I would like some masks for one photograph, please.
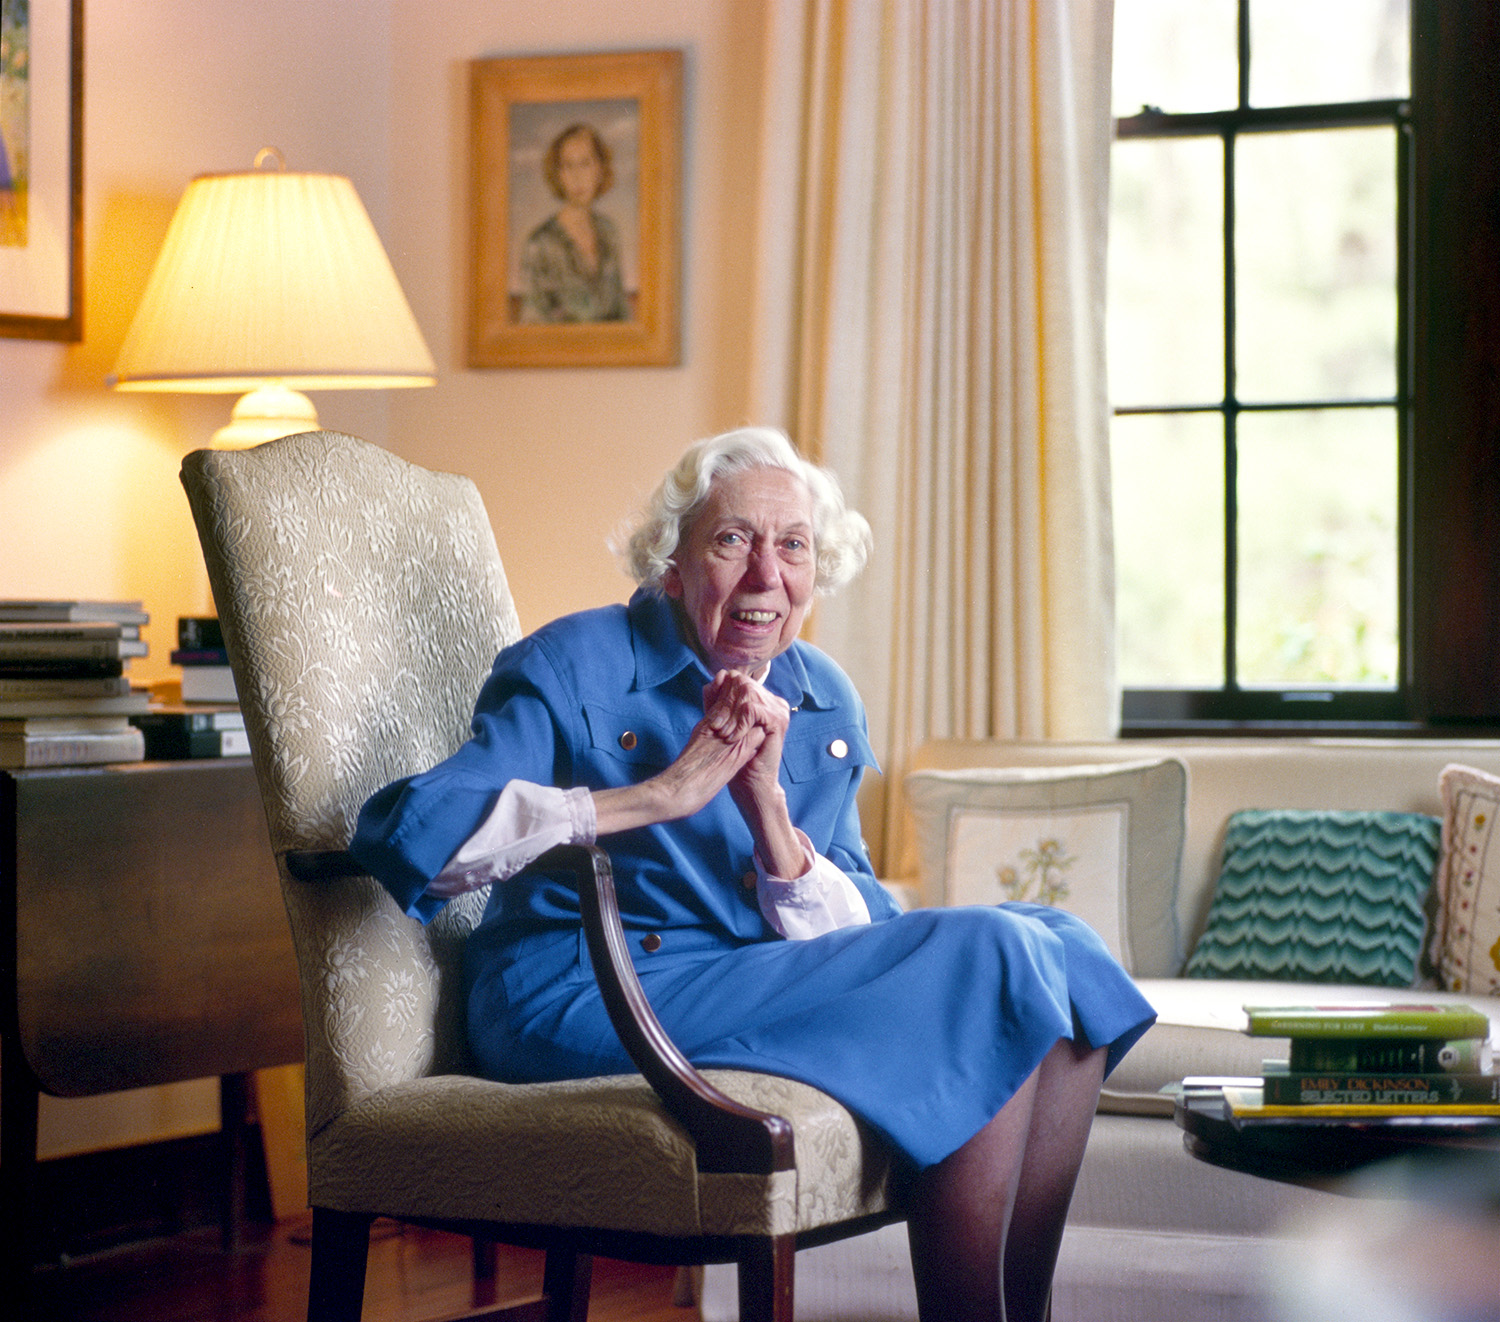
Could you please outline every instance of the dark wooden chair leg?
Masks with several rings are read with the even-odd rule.
[[[39,1088],[14,1036],[6,1033],[0,1041],[0,1233],[4,1236],[3,1297],[13,1300],[20,1316],[27,1316],[32,1270],[33,1231],[37,1218],[35,1199],[36,1154]]]
[[[586,1322],[590,1301],[593,1261],[592,1255],[579,1252],[572,1245],[554,1245],[547,1250],[544,1269],[543,1289],[546,1300],[546,1322]]]
[[[753,1238],[746,1241],[738,1260],[739,1322],[792,1322],[793,1313],[795,1241],[791,1235]]]
[[[220,1191],[221,1247],[226,1253],[239,1249],[246,1210],[248,1076],[241,1072],[220,1076],[221,1162]]]
[[[498,1267],[499,1247],[495,1240],[474,1236],[471,1240],[472,1268],[471,1302],[474,1309],[489,1308],[495,1304],[498,1292]]]
[[[313,1214],[307,1322],[360,1322],[372,1216],[314,1207]]]
[[[472,1238],[472,1268],[475,1281],[494,1281],[498,1268],[498,1246],[495,1241],[476,1236]]]

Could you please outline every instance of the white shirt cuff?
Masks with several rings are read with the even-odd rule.
[[[767,872],[757,853],[754,858],[758,904],[763,917],[782,936],[791,940],[803,940],[845,927],[869,924],[871,920],[865,899],[849,877],[830,860],[815,853],[808,838],[800,830],[796,833],[802,845],[806,866],[802,875],[795,879],[782,879]]]
[[[514,779],[505,786],[487,817],[427,887],[427,893],[445,899],[515,875],[549,849],[562,844],[594,842],[597,822],[592,794],[587,788],[562,789]]]

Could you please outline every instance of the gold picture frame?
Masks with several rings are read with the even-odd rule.
[[[473,368],[677,364],[679,360],[679,242],[682,52],[657,51],[483,59],[471,62],[471,220],[468,363]]]
[[[83,0],[28,0],[23,21],[6,23],[0,33],[0,337],[67,341],[82,340],[82,206]]]

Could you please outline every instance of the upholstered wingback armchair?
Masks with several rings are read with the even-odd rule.
[[[635,979],[614,902],[607,854],[591,847],[559,851],[578,876],[591,955],[614,1021],[641,1074],[543,1085],[505,1085],[471,1077],[463,1027],[462,945],[484,909],[484,891],[454,900],[424,929],[345,853],[360,805],[380,785],[438,762],[466,739],[473,701],[496,653],[520,632],[484,505],[470,480],[419,468],[352,437],[317,431],[241,452],[197,451],[182,469],[235,675],[299,961],[305,1037],[309,1197],[314,1210],[310,1319],[358,1319],[370,1222],[380,1214],[547,1249],[547,1317],[586,1315],[590,1254],[680,1263],[739,1261],[742,1317],[790,1320],[795,1246],[861,1232],[895,1218],[888,1154],[844,1109],[814,1088],[763,1074],[694,1071],[660,1029]]]

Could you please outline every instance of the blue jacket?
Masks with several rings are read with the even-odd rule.
[[[510,779],[598,789],[636,784],[671,764],[702,714],[702,691],[712,676],[680,634],[671,603],[638,591],[627,606],[611,606],[558,619],[500,653],[477,701],[471,740],[429,772],[396,782],[372,796],[361,813],[351,850],[411,915],[430,921],[443,902],[421,892],[485,817]],[[753,872],[751,835],[727,790],[690,818],[607,837],[624,926],[661,935],[663,950],[735,945],[776,938],[742,879]],[[793,823],[807,833],[815,849],[846,872],[863,894],[873,920],[892,917],[899,909],[876,882],[859,830],[856,794],[865,766],[875,766],[859,695],[830,657],[798,641],[773,661],[765,685],[793,707],[780,774]],[[578,901],[570,881],[531,873],[493,887],[483,925],[485,946],[578,924]]]

